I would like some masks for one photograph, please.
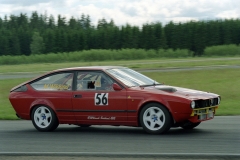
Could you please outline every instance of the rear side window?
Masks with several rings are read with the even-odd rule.
[[[57,74],[51,75],[37,81],[31,84],[32,87],[37,90],[44,91],[63,91],[72,90],[73,74],[74,73],[59,73]]]

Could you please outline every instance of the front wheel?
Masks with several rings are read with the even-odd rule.
[[[168,110],[163,106],[157,103],[150,103],[143,107],[143,108],[140,113],[140,121],[141,125],[146,132],[152,134],[159,134],[167,132],[170,128],[172,124],[172,121],[171,116]]]
[[[57,118],[54,112],[51,108],[44,106],[38,106],[34,108],[31,114],[31,116],[32,122],[35,128],[39,131],[45,132],[49,131],[53,131],[54,130],[58,127],[59,123]]]

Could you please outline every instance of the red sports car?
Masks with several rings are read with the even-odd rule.
[[[120,125],[142,127],[147,133],[156,134],[167,132],[172,127],[181,127],[185,129],[192,129],[197,126],[203,121],[213,119],[216,110],[220,102],[220,96],[216,94],[166,85],[157,82],[135,71],[125,67],[105,66],[97,66],[95,67],[85,67],[67,68],[53,71],[37,78],[14,87],[10,92],[9,99],[19,118],[23,119],[32,120],[33,124],[38,131],[51,131],[56,129],[59,124],[72,124],[87,127],[91,125],[111,125],[118,126]]]

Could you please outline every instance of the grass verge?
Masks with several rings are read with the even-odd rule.
[[[90,62],[75,62],[53,63],[41,63],[18,65],[0,65],[0,73],[24,72],[34,72],[49,71],[62,68],[74,67],[89,66],[104,66],[102,65],[124,66],[132,68],[137,70],[138,69],[153,69],[157,68],[176,67],[176,68],[183,67],[191,67],[204,66],[225,65],[239,65],[240,63],[240,56],[235,56],[237,57],[206,57],[182,58],[174,59],[158,58],[154,59],[138,60],[132,60],[112,61]]]

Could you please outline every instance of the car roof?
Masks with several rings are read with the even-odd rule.
[[[79,67],[65,68],[60,69],[52,71],[55,72],[62,71],[66,71],[81,70],[101,70],[114,69],[121,68],[125,68],[127,67],[117,66],[86,66],[82,67]]]

